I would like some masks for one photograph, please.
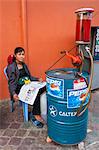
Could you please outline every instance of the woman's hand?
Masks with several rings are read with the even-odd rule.
[[[39,78],[39,82],[43,82],[43,79],[41,78]]]
[[[19,100],[19,98],[17,94],[14,94],[13,97],[14,100],[17,101]]]

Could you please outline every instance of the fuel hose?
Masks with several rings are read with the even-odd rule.
[[[82,102],[80,106],[77,110],[76,116],[81,116],[85,111],[88,107],[91,101],[91,90],[93,75],[94,66],[93,62],[93,58],[90,51],[88,47],[86,47],[86,50],[90,57],[91,65],[90,78],[90,79],[87,91],[85,95],[82,99]],[[89,102],[88,102],[83,110],[82,109],[84,103],[89,93],[90,95]]]

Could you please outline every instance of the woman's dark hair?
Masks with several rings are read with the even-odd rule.
[[[21,47],[16,47],[14,51],[14,53],[15,55],[20,52],[24,51],[25,53],[25,50]]]

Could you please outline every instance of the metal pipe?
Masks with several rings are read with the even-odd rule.
[[[80,54],[82,59],[82,63],[80,67],[80,75],[82,72],[84,61],[84,56],[83,52],[81,48],[81,45],[79,45],[79,54]]]

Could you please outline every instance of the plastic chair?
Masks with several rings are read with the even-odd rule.
[[[24,118],[24,122],[27,122],[28,120],[28,104],[23,102],[20,100],[19,101],[18,105],[19,107],[22,106],[23,108],[23,112]],[[14,100],[12,98],[10,101],[10,111],[13,112],[14,110]],[[5,67],[4,70],[4,74],[7,80],[8,80],[7,72],[6,71],[7,67]]]
[[[14,100],[12,98],[10,101],[10,111],[13,112],[14,110]],[[4,73],[7,80],[8,80],[7,73],[6,71],[7,67],[4,68]]]

